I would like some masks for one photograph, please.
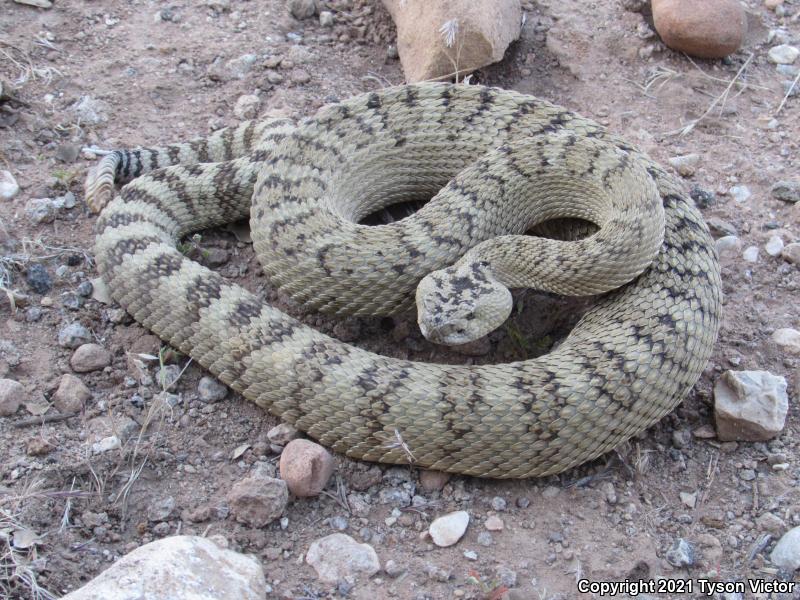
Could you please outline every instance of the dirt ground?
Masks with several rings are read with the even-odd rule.
[[[424,492],[415,469],[378,467],[337,457],[338,470],[326,496],[290,501],[284,520],[256,530],[234,522],[226,505],[226,493],[256,462],[277,465],[265,435],[278,421],[235,395],[209,405],[197,399],[202,369],[191,363],[170,390],[172,404],[159,400],[158,361],[136,360],[137,354],[159,355],[159,341],[113,306],[80,296],[81,284],[97,276],[91,261],[94,217],[83,202],[82,180],[95,159],[81,149],[94,145],[106,149],[181,141],[237,122],[232,109],[240,95],[260,96],[259,116],[308,116],[325,103],[403,81],[391,20],[377,0],[333,0],[334,28],[293,18],[281,0],[180,1],[129,0],[57,1],[51,9],[37,9],[3,0],[0,4],[0,78],[16,87],[0,113],[0,168],[11,171],[23,190],[0,206],[4,288],[17,291],[17,310],[0,297],[0,376],[20,381],[29,399],[16,415],[0,418],[0,592],[17,599],[57,597],[82,585],[125,553],[156,538],[177,533],[224,536],[231,548],[260,557],[274,598],[497,598],[505,585],[511,598],[577,598],[576,579],[705,578],[724,580],[784,577],[766,559],[776,539],[800,522],[800,457],[798,453],[800,360],[780,351],[770,339],[775,328],[800,326],[800,268],[762,251],[769,236],[779,233],[786,244],[800,238],[800,206],[774,199],[769,190],[776,181],[796,178],[800,164],[800,98],[789,98],[780,111],[784,77],[767,60],[770,34],[800,42],[800,1],[787,0],[781,17],[757,0],[747,0],[751,32],[744,48],[724,61],[700,61],[664,48],[650,30],[645,15],[627,10],[619,0],[549,0],[527,3],[523,34],[500,63],[479,71],[472,80],[539,96],[597,120],[664,163],[671,157],[697,153],[701,159],[685,184],[696,189],[706,219],[725,220],[747,246],[762,248],[757,263],[746,262],[738,252],[722,259],[725,301],[722,329],[710,365],[680,408],[657,425],[600,460],[549,479],[503,482],[454,477],[440,491]],[[526,309],[471,356],[442,351],[424,342],[412,319],[352,320],[340,323],[305,314],[268,290],[266,298],[334,336],[386,354],[422,360],[491,362],[532,356],[544,349],[573,318],[576,309],[530,293],[520,295]],[[790,411],[783,434],[769,443],[721,443],[713,434],[713,383],[727,369],[769,371],[789,381]],[[338,586],[324,586],[303,559],[311,541],[344,527],[347,534],[373,545],[382,563],[393,559],[402,571]],[[58,345],[59,331],[77,320],[114,356],[110,368],[78,375],[93,395],[79,415],[61,420],[50,399],[62,373],[71,373],[71,350]],[[266,286],[249,246],[229,231],[203,233],[195,254],[252,291]],[[420,536],[434,517],[463,508],[473,517],[465,537],[455,546],[439,549]],[[24,209],[30,199],[62,197],[72,191],[77,205],[59,209],[52,222],[34,223]],[[693,566],[677,569],[665,557],[681,537],[697,551]],[[40,264],[52,280],[52,288],[39,293],[27,283]],[[91,445],[115,432],[124,440],[122,447],[95,454]],[[505,529],[487,535],[484,520],[496,513]],[[186,366],[186,357],[166,355],[172,374]],[[564,315],[553,332],[541,323],[541,315]],[[729,190],[746,185],[752,195],[740,201]],[[7,535],[22,530],[25,534],[12,552]],[[416,494],[425,501],[409,508],[401,499]],[[175,507],[161,516],[153,507],[171,504]],[[684,597],[657,593],[650,598]]]

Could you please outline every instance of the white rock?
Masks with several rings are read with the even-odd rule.
[[[765,250],[767,254],[774,257],[780,255],[783,249],[784,245],[783,241],[780,236],[776,235],[772,235],[765,245]]]
[[[108,104],[102,100],[98,100],[90,96],[84,96],[71,108],[84,123],[99,124],[108,120],[107,114],[108,110]]]
[[[751,197],[752,193],[748,186],[744,185],[738,185],[730,188],[729,192],[736,202],[744,202]]]
[[[723,441],[764,441],[776,437],[783,429],[788,408],[787,383],[784,377],[774,375],[765,371],[726,371],[717,381],[714,387],[715,415],[718,438]]]
[[[470,520],[469,514],[465,511],[457,511],[438,518],[433,521],[429,528],[429,533],[434,542],[437,546],[444,547],[451,546],[460,540],[465,533]]]
[[[172,536],[144,545],[129,553],[80,589],[64,596],[63,600],[264,600],[267,593],[266,582],[260,562],[255,558],[221,548],[209,539],[192,536]]]
[[[795,527],[784,534],[775,546],[770,556],[770,561],[775,565],[791,573],[800,567],[800,527]]]
[[[700,158],[699,154],[693,153],[686,155],[672,157],[668,159],[669,164],[682,176],[689,177],[695,173],[697,165],[699,164]]]
[[[362,576],[367,578],[378,572],[381,567],[376,551],[370,545],[363,543],[359,543],[349,536],[341,533],[335,533],[319,539],[312,542],[306,555],[306,563],[313,567],[321,581],[328,584],[334,584],[344,578]]]
[[[759,249],[757,246],[748,246],[744,251],[742,256],[745,261],[751,263],[755,263],[758,261]]]
[[[247,94],[239,97],[236,102],[233,111],[235,116],[240,119],[252,119],[257,116],[261,101],[258,96],[251,94]]]
[[[0,199],[5,200],[12,200],[18,193],[20,188],[12,174],[8,170],[0,171]]]
[[[773,341],[785,352],[796,355],[800,355],[800,331],[790,328],[782,328],[775,331],[772,336]]]
[[[741,247],[741,239],[734,235],[728,235],[717,239],[715,243],[718,255],[721,257],[728,256],[734,256],[738,255],[739,250]]]
[[[104,438],[92,445],[92,450],[93,454],[99,454],[120,448],[121,444],[119,437],[117,435],[113,435]]]
[[[781,44],[770,49],[768,55],[769,61],[776,64],[793,64],[799,55],[800,57],[800,50],[796,47],[785,44]]]

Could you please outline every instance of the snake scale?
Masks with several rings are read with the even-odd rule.
[[[96,210],[106,205],[98,219],[95,258],[113,298],[146,328],[194,359],[234,390],[336,451],[362,460],[415,465],[443,471],[496,478],[519,478],[557,473],[603,454],[658,421],[682,400],[706,366],[719,328],[721,299],[719,267],[706,224],[678,180],[644,155],[593,122],[543,100],[511,91],[468,85],[420,84],[389,88],[323,107],[316,115],[297,124],[284,120],[247,122],[186,143],[109,153],[86,180],[87,202]],[[328,314],[387,315],[414,307],[416,284],[427,278],[435,296],[449,268],[451,292],[462,293],[464,280],[483,287],[487,269],[509,286],[528,285],[576,295],[605,292],[558,347],[537,359],[493,365],[449,365],[414,362],[378,355],[321,334],[180,254],[175,243],[187,233],[249,216],[257,255],[271,284],[298,301]],[[384,226],[358,225],[363,216],[402,200],[426,200],[434,198],[413,216]],[[446,323],[452,297],[439,293],[440,306],[427,324],[445,338],[460,331],[457,320]],[[557,224],[563,218],[593,223],[582,238]],[[562,239],[517,235],[550,224]],[[556,282],[565,277],[577,282],[566,290]],[[112,200],[114,183],[127,183]]]

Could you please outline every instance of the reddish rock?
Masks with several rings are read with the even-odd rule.
[[[89,343],[91,344],[84,344],[77,348],[70,360],[70,365],[74,371],[81,373],[100,370],[112,363],[112,356],[110,352],[98,344]]]
[[[294,495],[300,497],[309,497],[319,495],[327,483],[335,468],[333,457],[321,446],[306,439],[295,439],[288,443],[281,455],[280,464],[280,475]]]
[[[91,397],[91,393],[87,386],[76,376],[69,374],[65,374],[61,377],[59,385],[55,393],[53,394],[52,399],[57,410],[62,413],[74,413],[79,412],[84,408],[85,404]]]
[[[743,43],[747,30],[747,22],[745,12],[738,0],[652,0],[652,9],[655,28],[663,41],[669,48],[702,58],[722,58],[736,51]]]
[[[431,470],[422,470],[419,477],[420,484],[425,491],[430,492],[442,490],[451,477],[449,473]]]

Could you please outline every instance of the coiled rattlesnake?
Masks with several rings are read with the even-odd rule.
[[[287,121],[249,122],[204,139],[153,150],[120,151],[105,157],[87,181],[87,201],[97,209],[109,199],[114,183],[132,180],[103,211],[97,222],[96,259],[113,297],[143,325],[196,360],[232,388],[337,451],[364,460],[405,464],[409,449],[419,466],[491,478],[550,475],[598,456],[664,417],[686,395],[704,368],[718,332],[721,300],[719,268],[705,223],[678,181],[648,158],[588,120],[539,99],[509,91],[466,85],[420,84],[369,93],[326,108],[297,126]],[[417,301],[434,312],[421,323],[434,338],[456,342],[467,321],[484,320],[479,307],[459,312],[449,296],[434,297],[443,284],[460,291],[472,272],[480,287],[488,275],[512,286],[529,285],[581,295],[613,290],[592,307],[558,348],[535,360],[483,366],[439,365],[388,358],[337,341],[303,325],[215,273],[183,257],[174,244],[189,232],[239,219],[250,213],[255,249],[272,283],[295,299],[330,314],[388,314],[412,306],[416,284],[433,270]],[[576,242],[511,235],[563,217],[580,218],[600,226],[596,233]],[[413,216],[393,224],[371,227],[356,224],[364,215],[401,200],[428,198],[442,188],[442,192]],[[575,283],[562,286],[551,275],[571,275]]]

